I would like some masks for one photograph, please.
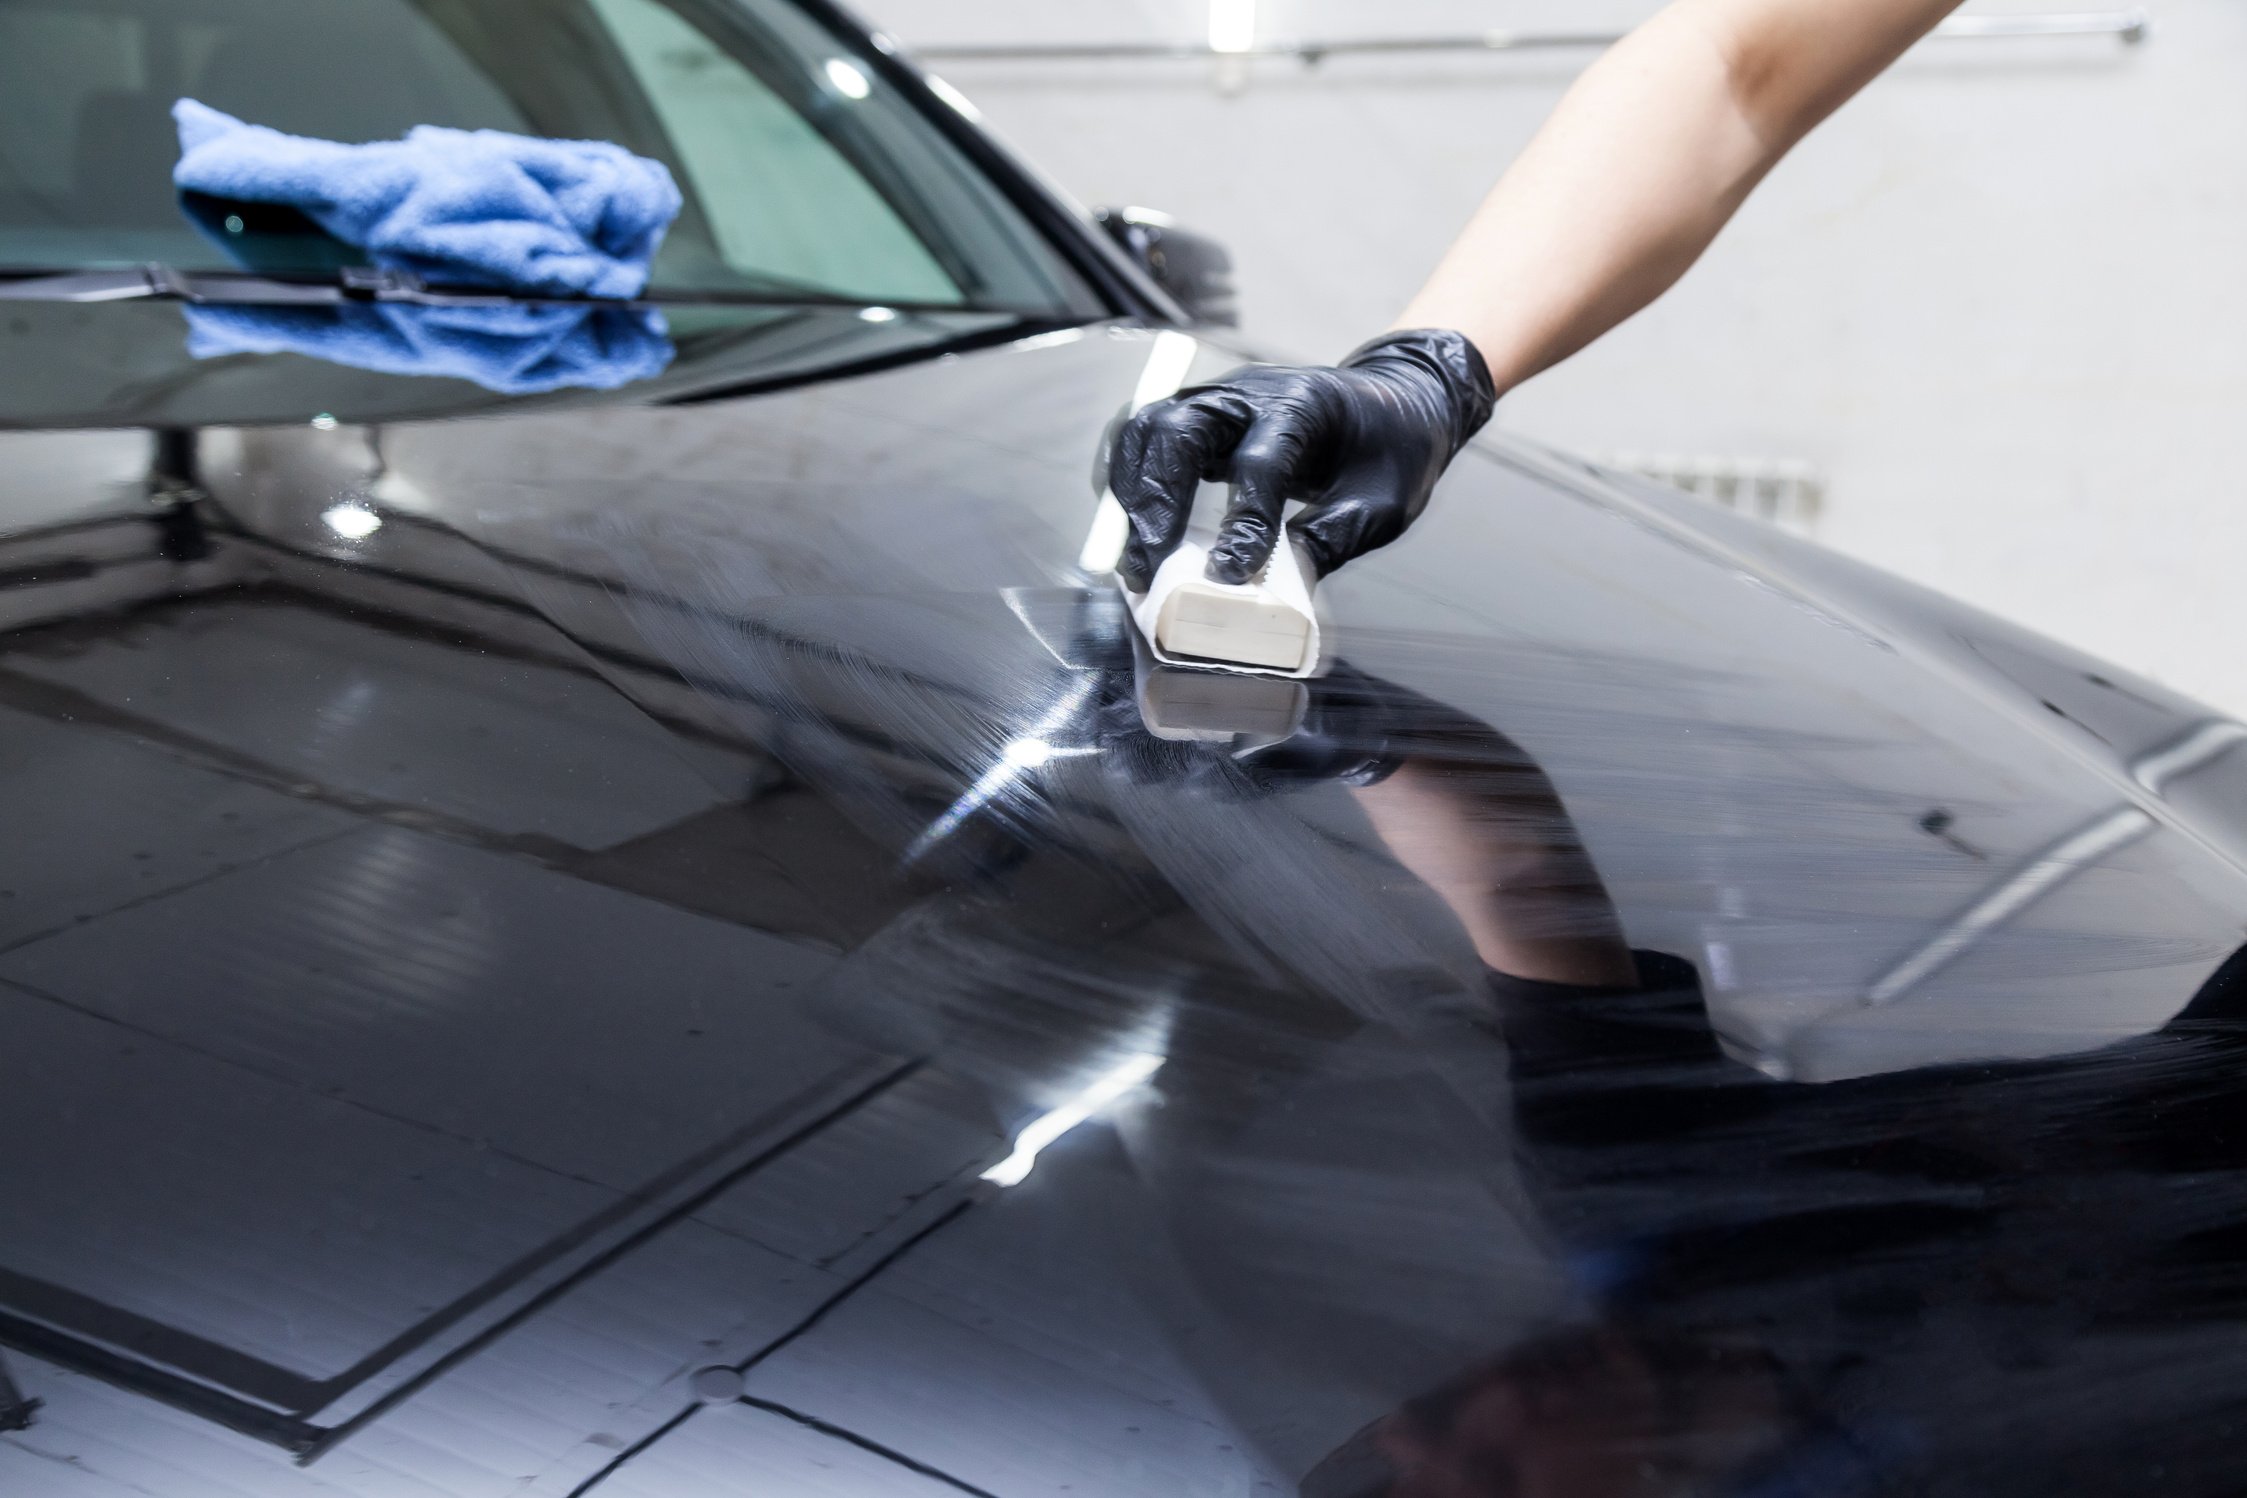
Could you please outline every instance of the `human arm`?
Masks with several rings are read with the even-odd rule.
[[[1614,906],[1555,791],[1540,770],[1495,733],[1488,745],[1461,759],[1411,754],[1387,777],[1351,792],[1391,855],[1450,907],[1485,964],[1506,976],[1537,982],[1599,988],[1630,988],[1638,976]]]
[[[1122,425],[1111,448],[1110,487],[1133,521],[1122,573],[1137,588],[1182,537],[1198,484],[1206,478],[1235,486],[1208,573],[1226,583],[1253,577],[1270,556],[1289,499],[1306,505],[1286,526],[1313,572],[1320,575],[1399,536],[1423,510],[1441,473],[1506,391],[1592,342],[1658,297],[1697,259],[1759,181],[1809,131],[1936,24],[1957,0],[1676,0],[1592,65],[1505,175],[1393,330],[1331,367],[1252,366],[1150,406]]]
[[[1525,749],[1483,720],[1399,684],[1336,661],[1311,686],[1302,723],[1289,738],[1261,748],[1204,755],[1203,764],[1224,766],[1226,782],[1258,795],[1314,785],[1344,785],[1389,856],[1448,907],[1485,963],[1497,973],[1532,982],[1605,989],[1634,987],[1639,973],[1615,907],[1569,810],[1549,777]]]
[[[1626,37],[1585,72],[1499,182],[1396,325],[1456,329],[1481,351],[1500,395],[1588,345],[1659,297],[1698,259],[1756,186],[1800,140],[1935,26],[1958,0],[1677,0]]]

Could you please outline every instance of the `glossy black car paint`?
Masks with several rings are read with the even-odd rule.
[[[863,323],[837,312],[790,324],[804,358],[773,373],[769,313],[712,314],[665,380],[632,392],[519,400],[283,359],[187,369],[174,307],[139,303],[0,310],[11,388],[0,441],[0,1339],[27,1428],[0,1434],[0,1492],[38,1494],[737,1494],[2105,1493],[2230,1494],[2247,1485],[2247,1169],[2234,954],[2247,931],[2247,730],[2144,681],[1687,498],[1504,440],[1471,448],[1410,536],[1329,583],[1331,677],[1290,749],[1216,734],[1289,714],[1256,688],[1149,678],[1078,555],[1092,519],[1087,447],[1176,330]],[[1597,877],[1479,890],[1524,945],[1628,939],[1645,980],[1624,991],[1498,975],[1412,841],[1486,822]],[[1459,792],[1391,821],[1371,795],[1419,761]],[[1152,733],[1166,690],[1202,737]]]
[[[1368,831],[1340,781],[1252,795],[1209,775],[1155,776],[1097,721],[1118,673],[1052,622],[1100,598],[1073,570],[1088,520],[1084,435],[1133,390],[1156,335],[1107,326],[734,400],[546,400],[459,418],[11,435],[7,795],[7,1339],[42,1418],[8,1444],[118,1483],[152,1444],[194,1481],[259,1491],[568,1489],[678,1492],[835,1442],[870,1464],[855,1490],[1230,1491],[1348,1473],[1358,1431],[1415,1397],[1532,1351],[1581,1407],[1621,1406],[1651,1374],[1700,1389],[1679,1339],[1709,1343],[1726,1424],[1783,1427],[1742,1463],[1842,1461],[1860,1487],[1950,1470],[1981,1492],[2167,1460],[2169,1491],[2222,1492],[2238,1466],[2213,1414],[2241,1388],[2230,1019],[2175,1019],[2240,941],[2241,829],[2229,725],[2184,701],[1773,533],[1523,447],[1476,448],[1414,536],[1329,585],[1335,655],[1435,713],[1489,724],[1554,785],[1633,943],[1697,966],[1714,1044],[1690,988],[1619,1019],[1582,996],[1560,1039],[1533,986],[1495,1003],[1456,924]],[[978,1183],[1024,1127],[1123,1056],[1164,1056],[1151,1085],[1057,1144],[1018,1187]],[[2126,825],[1999,920],[1959,922],[2118,815]],[[1577,1445],[1707,1447],[1620,1417]],[[742,1367],[743,1403],[701,1403],[693,1374]],[[1946,938],[1957,950],[1881,1003],[1867,996]],[[347,500],[385,520],[354,542],[321,518]],[[72,311],[89,321],[176,317],[140,305]]]

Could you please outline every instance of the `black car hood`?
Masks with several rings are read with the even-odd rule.
[[[1098,326],[739,399],[710,388],[437,419],[9,435],[0,804],[20,830],[0,901],[8,1220],[0,1229],[0,1341],[38,1416],[0,1444],[0,1483],[62,1463],[102,1493],[165,1470],[246,1492],[938,1493],[1403,1492],[1473,1466],[1493,1492],[2093,1492],[2166,1461],[2165,1492],[2232,1492],[2247,1466],[2209,1422],[2247,1389],[2234,1228],[2244,1192],[2226,963],[2247,930],[2247,730],[2151,684],[1696,501],[1506,439],[1472,448],[1409,537],[1325,585],[1328,678],[1381,705],[1378,754],[1276,783],[1259,754],[1304,708],[1251,682],[1159,701],[1100,580],[1082,573],[1092,438],[1143,381],[1157,334]],[[1474,730],[1585,853],[1644,981],[1573,988],[1506,970],[1358,793],[1421,745]]]

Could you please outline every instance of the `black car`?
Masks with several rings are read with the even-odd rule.
[[[1304,682],[1157,667],[1105,576],[1090,456],[1116,411],[1235,364],[1219,255],[1153,216],[1074,211],[980,134],[964,101],[821,0],[4,0],[0,48],[0,1489],[8,1498],[875,1495],[2220,1495],[2247,1492],[2246,728],[2153,684],[1692,498],[1502,437],[1472,447],[1412,535],[1328,581],[1323,671]],[[170,108],[182,96],[292,133],[367,142],[426,123],[613,141],[669,165],[687,196],[644,299],[626,306],[493,297],[364,266],[302,219],[175,193]]]

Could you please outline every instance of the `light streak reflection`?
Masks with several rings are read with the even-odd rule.
[[[1017,1134],[1011,1154],[980,1174],[982,1180],[1003,1187],[1017,1185],[1028,1176],[1040,1153],[1088,1119],[1152,1078],[1167,1059],[1161,1054],[1138,1051],[1127,1056],[1067,1102],[1032,1121]]]

